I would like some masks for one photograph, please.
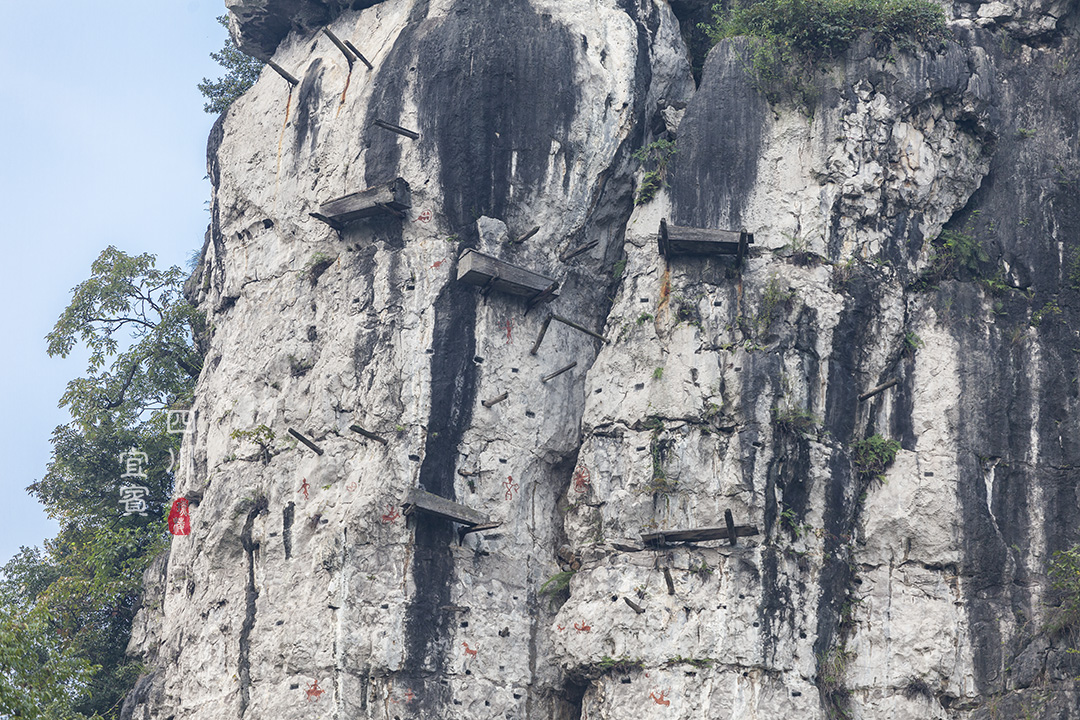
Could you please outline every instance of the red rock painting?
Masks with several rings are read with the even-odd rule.
[[[512,477],[508,475],[507,480],[501,483],[505,490],[504,496],[507,501],[512,500],[515,492],[519,491],[519,486]]]
[[[653,699],[656,704],[666,706],[670,706],[671,702],[665,698],[666,691],[661,691],[660,695],[656,696],[654,692],[650,692],[650,698]]]
[[[400,516],[396,508],[392,504],[388,504],[388,512],[382,515],[381,519],[384,524],[394,523]]]
[[[305,500],[309,499],[309,490],[310,486],[306,478],[304,478],[303,483],[301,487],[299,492],[301,492],[304,494]]]
[[[320,696],[326,691],[318,687],[318,680],[313,680],[313,684],[305,690],[308,701],[319,701]]]
[[[575,469],[573,477],[573,484],[575,491],[582,493],[586,492],[591,483],[591,473],[583,463]]]
[[[575,623],[574,628],[579,632],[591,632],[591,626],[584,622],[579,623]]]

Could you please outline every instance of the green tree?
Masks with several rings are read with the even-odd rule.
[[[167,543],[165,520],[173,487],[172,462],[179,447],[179,435],[167,433],[165,413],[153,412],[190,399],[203,359],[194,339],[203,331],[203,319],[181,295],[184,273],[177,267],[159,271],[151,254],[132,256],[109,246],[92,265],[90,278],[74,288],[72,300],[47,338],[49,355],[67,356],[78,343],[91,350],[86,376],[70,382],[60,404],[70,410],[73,421],[53,431],[53,456],[44,478],[27,488],[62,526],[58,536],[44,543],[44,550],[24,548],[5,565],[0,583],[0,711],[18,718],[118,718],[120,704],[143,668],[125,655],[144,570]],[[121,482],[142,485],[149,490],[146,515],[124,515],[118,501]],[[124,453],[133,449],[147,456],[139,468],[146,476],[125,481]]]
[[[205,78],[197,86],[200,91],[209,101],[203,105],[207,113],[218,114],[224,111],[255,83],[264,65],[262,61],[242,53],[232,39],[231,35],[227,35],[226,42],[220,51],[209,55],[227,71],[224,76],[216,80]],[[228,30],[228,16],[219,16],[216,20]]]

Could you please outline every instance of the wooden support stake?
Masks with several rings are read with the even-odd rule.
[[[577,361],[575,361],[569,365],[554,372],[542,378],[542,382],[545,383],[550,380],[572,369],[577,366]]]
[[[581,325],[561,316],[553,314],[552,318],[571,327],[603,341],[605,343],[609,342],[605,337],[593,331],[588,329]]]
[[[517,239],[512,241],[511,240],[512,244],[519,244],[529,239],[539,232],[542,226],[535,226],[523,235]]]
[[[672,577],[668,567],[663,568],[663,572],[669,595],[675,595],[675,589]]]
[[[555,292],[558,287],[558,282],[554,282],[532,298],[527,305],[526,312],[527,312],[540,303],[548,301],[554,297]]]
[[[859,398],[860,402],[864,401],[896,385],[901,381],[897,378],[895,378],[870,390],[860,395]]]
[[[595,240],[591,242],[569,251],[560,256],[560,261],[566,262],[575,257],[582,254],[595,247],[599,244],[599,240]]]
[[[349,40],[345,40],[344,43],[348,49],[354,53],[359,60],[367,66],[369,70],[373,70],[373,66],[371,62],[367,60],[365,56],[361,53],[359,51]]]
[[[356,425],[350,425],[349,429],[370,439],[378,441],[384,445],[388,445],[388,440],[364,429]]]
[[[501,526],[502,523],[498,522],[493,522],[491,523],[486,523],[469,527],[462,527],[458,529],[459,541],[459,545],[463,544],[464,537],[470,533],[479,532],[495,529]]]
[[[327,26],[323,28],[324,33],[328,36],[335,45],[345,56],[350,66],[350,68],[357,57],[352,52]]]
[[[460,476],[465,477],[469,477],[478,476],[479,472],[474,471],[470,471],[462,469],[457,470],[457,472]]]
[[[730,509],[725,509],[725,522],[727,527],[730,546],[735,546],[737,542],[737,534],[733,516]]]
[[[638,614],[643,614],[645,611],[645,609],[628,598],[627,597],[623,597],[624,602]]]
[[[492,407],[508,399],[508,394],[509,393],[505,392],[497,397],[490,400],[482,401],[483,406],[490,409]]]
[[[312,441],[304,436],[300,433],[292,428],[288,428],[289,433],[298,440],[319,455],[323,455],[324,451]]]
[[[400,126],[378,119],[374,119],[373,124],[379,127],[415,140],[420,138],[420,134],[414,131],[406,129]]]
[[[535,356],[544,338],[552,318],[550,314],[543,323],[538,336],[529,354]]]
[[[271,60],[268,60],[267,63],[272,69],[293,86],[299,85],[299,80],[285,70],[280,66]]]

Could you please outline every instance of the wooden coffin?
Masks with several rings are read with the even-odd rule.
[[[411,195],[408,183],[403,178],[397,178],[391,182],[370,188],[322,203],[318,212],[310,212],[311,216],[339,229],[352,222],[366,218],[389,215],[403,218],[405,210],[411,208]]]
[[[419,512],[431,515],[470,527],[490,524],[490,519],[485,515],[445,498],[428,492],[420,488],[413,488],[409,492],[403,504],[405,516],[415,512]]]
[[[737,264],[741,265],[750,244],[754,243],[753,235],[744,231],[733,231],[676,226],[667,224],[665,219],[661,219],[658,240],[660,253],[666,258],[676,255],[734,255],[737,259]]]
[[[558,283],[552,279],[515,266],[471,249],[466,249],[459,259],[457,281],[505,293],[531,298],[544,295],[546,300],[556,298]]]
[[[692,529],[670,530],[642,535],[642,543],[647,546],[656,546],[678,542],[696,542],[712,540],[732,540],[730,530],[726,527],[711,527]],[[758,535],[758,529],[753,526],[735,526],[735,537],[744,537]]]

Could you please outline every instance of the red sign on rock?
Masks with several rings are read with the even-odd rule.
[[[179,498],[173,504],[168,519],[169,532],[178,536],[185,536],[191,533],[189,510],[189,504],[187,498]]]

